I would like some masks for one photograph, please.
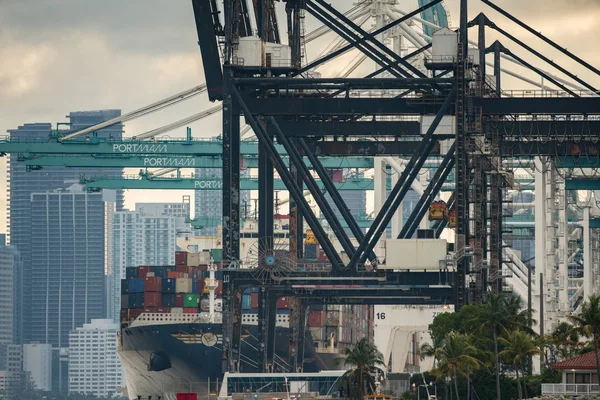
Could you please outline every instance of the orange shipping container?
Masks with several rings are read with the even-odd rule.
[[[311,311],[309,314],[309,319],[308,323],[309,327],[322,327],[324,324],[325,316],[325,312],[323,311]]]

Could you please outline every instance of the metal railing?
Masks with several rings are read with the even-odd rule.
[[[562,383],[560,384],[542,384],[542,395],[555,395],[553,394],[562,395],[589,394],[600,394],[600,385],[596,384],[578,384]]]

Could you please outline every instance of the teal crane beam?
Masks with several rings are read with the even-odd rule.
[[[114,189],[133,189],[184,190],[222,190],[223,184],[222,179],[201,179],[190,177],[166,177],[162,176],[158,177],[153,177],[146,173],[142,173],[138,176],[132,176],[120,178],[88,177],[82,177],[81,182],[89,190]],[[335,183],[336,188],[343,191],[348,190],[374,190],[373,178],[350,178],[342,182]],[[240,178],[240,190],[258,190],[258,178]],[[284,183],[281,179],[275,179],[274,184],[274,190],[283,191],[287,189]],[[524,190],[532,190],[534,186],[529,179],[520,187]],[[454,183],[447,183],[442,187],[442,191],[454,191]],[[321,180],[316,180],[317,184],[321,190],[325,190]],[[387,187],[391,190],[391,185],[388,181]]]

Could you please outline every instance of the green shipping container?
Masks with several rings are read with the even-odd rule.
[[[218,263],[222,262],[223,254],[223,249],[211,249],[211,256],[213,259],[213,261]]]
[[[201,295],[189,293],[184,296],[184,308],[199,308],[200,296]]]

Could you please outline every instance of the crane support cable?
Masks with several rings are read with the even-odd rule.
[[[146,114],[151,113],[170,105],[186,100],[207,90],[206,84],[203,84],[176,94],[164,99],[144,107],[104,122],[83,129],[79,131],[68,134],[58,140],[62,141],[82,136],[119,123],[134,119]]]
[[[183,119],[153,130],[143,133],[139,135],[136,135],[136,139],[145,139],[152,138],[156,136],[170,131],[207,117],[221,111],[223,105],[218,105],[202,112]]]

